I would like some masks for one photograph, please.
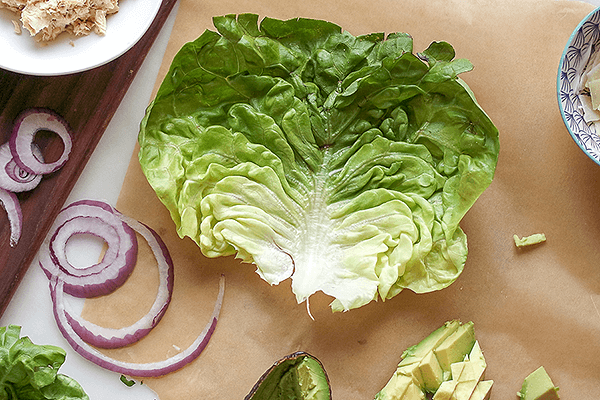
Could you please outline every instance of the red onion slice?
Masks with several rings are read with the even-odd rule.
[[[72,146],[71,130],[66,121],[59,115],[51,110],[39,108],[33,108],[25,111],[18,117],[13,129],[13,133],[10,138],[9,143],[12,154],[15,158],[15,162],[24,170],[33,174],[45,174],[53,172],[62,167],[68,159]],[[32,146],[36,133],[43,130],[52,131],[60,137],[63,143],[63,152],[59,158],[54,162],[46,163],[36,157],[32,150]]]
[[[54,233],[45,241],[39,254],[39,263],[49,278],[55,317],[60,331],[74,349],[85,358],[107,369],[133,376],[157,376],[166,374],[182,367],[193,360],[202,352],[215,328],[222,302],[224,289],[224,278],[221,278],[219,295],[211,319],[199,337],[189,348],[175,356],[163,361],[152,363],[128,363],[115,360],[101,353],[93,347],[114,348],[126,346],[139,340],[151,331],[164,315],[172,297],[174,269],[168,250],[159,235],[149,227],[132,218],[125,216],[106,203],[92,200],[83,200],[72,204],[62,210],[56,220]],[[128,230],[141,235],[148,243],[156,259],[159,272],[159,288],[154,303],[146,314],[132,325],[118,329],[106,328],[94,324],[71,312],[66,305],[65,294],[80,295],[98,292],[103,285],[112,291],[116,276],[120,278],[123,272],[128,270],[130,265],[135,265],[137,253],[137,241],[132,239]],[[100,263],[78,270],[70,265],[67,259],[65,249],[69,238],[78,233],[87,233],[103,238],[109,247]],[[115,246],[119,249],[115,252],[111,248]],[[122,254],[128,255],[123,259]]]
[[[65,208],[59,213],[55,221],[52,234],[42,244],[39,256],[39,264],[48,277],[56,274],[65,284],[65,292],[77,297],[91,297],[105,295],[110,293],[123,284],[131,273],[135,265],[137,254],[137,239],[134,231],[116,214],[114,209],[104,203],[90,200],[76,202]],[[66,248],[69,237],[79,233],[88,233],[103,238],[109,247],[100,263],[82,269],[74,268],[68,261],[66,255]]]
[[[189,347],[176,355],[161,361],[145,363],[136,363],[120,361],[105,355],[89,345],[77,335],[68,321],[64,303],[63,288],[63,283],[55,277],[51,278],[50,286],[53,303],[53,310],[59,329],[67,341],[77,353],[88,360],[106,369],[129,376],[140,377],[155,377],[165,375],[181,368],[188,364],[198,357],[207,345],[216,327],[222,305],[224,294],[224,277],[221,276],[218,296],[211,316],[209,321],[201,333]]]
[[[104,348],[117,348],[125,346],[138,340],[149,333],[160,320],[166,311],[167,307],[171,300],[173,288],[174,269],[171,258],[162,240],[152,229],[137,221],[120,214],[127,224],[142,236],[148,243],[158,264],[159,276],[159,286],[155,300],[148,312],[134,324],[124,328],[114,329],[101,327],[71,313],[65,308],[67,319],[75,332],[86,342],[94,346]]]
[[[10,244],[13,248],[16,246],[20,238],[22,230],[22,219],[23,219],[19,201],[15,194],[0,187],[0,204],[5,210],[9,219],[10,229]]]
[[[42,175],[36,174],[32,174],[24,170],[16,163],[10,150],[9,143],[5,143],[0,146],[0,187],[12,192],[22,192],[34,189],[39,183],[41,181]],[[34,146],[33,151],[34,155],[40,159],[43,159],[41,152],[37,146]]]

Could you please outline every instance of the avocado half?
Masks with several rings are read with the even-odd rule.
[[[299,351],[286,356],[272,365],[260,378],[251,391],[245,398],[245,400],[331,400],[331,391],[328,377],[324,368],[320,361],[313,356],[305,352]]]

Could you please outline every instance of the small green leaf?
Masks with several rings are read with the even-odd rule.
[[[135,385],[135,381],[127,378],[125,375],[121,375],[120,377],[120,381],[126,385],[126,386],[131,387],[134,385]]]

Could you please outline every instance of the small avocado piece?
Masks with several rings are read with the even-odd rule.
[[[449,336],[438,346],[433,350],[443,371],[449,373],[451,364],[462,361],[463,361],[465,357],[473,348],[475,341],[474,325],[473,322],[468,322],[458,327],[458,329]]]
[[[443,382],[433,398],[435,400],[469,400],[474,392],[478,384],[483,377],[486,367],[486,363],[482,352],[478,342],[476,340],[471,352],[465,357],[463,361],[452,363],[450,367],[451,379]]]
[[[516,235],[513,235],[514,242],[517,247],[524,247],[533,245],[541,243],[546,241],[546,237],[544,233],[538,233],[520,238]]]
[[[445,323],[416,345],[410,347],[403,352],[401,361],[398,366],[398,372],[405,375],[411,375],[421,388],[429,392],[435,392],[443,380],[443,376],[440,373],[440,368],[439,363],[433,353],[433,350],[440,345],[443,341],[457,330],[461,324],[458,320],[452,320]]]
[[[396,371],[381,391],[375,396],[375,400],[397,400],[401,399],[405,400],[412,399],[424,399],[425,395],[415,383],[412,375],[400,373]],[[414,393],[416,388],[420,393]]]
[[[478,341],[476,341],[469,355],[468,361],[465,361],[465,366],[459,380],[453,397],[458,400],[469,400],[477,385],[482,380],[487,366],[480,347]]]
[[[490,398],[491,390],[493,384],[493,380],[483,380],[478,383],[469,400],[487,400]]]
[[[460,325],[459,320],[453,320],[447,322],[442,326],[434,331],[419,343],[406,349],[401,356],[402,360],[399,365],[400,366],[408,365],[416,362],[420,362],[426,355],[438,346],[449,336],[457,330]]]
[[[402,359],[393,375],[385,386],[377,395],[375,400],[410,400],[418,398],[425,398],[425,393],[435,393],[433,398],[437,400],[451,400],[459,381],[458,377],[462,374],[471,351],[475,360],[474,365],[468,364],[468,368],[473,371],[468,374],[473,380],[480,376],[480,370],[485,368],[485,363],[479,345],[475,346],[473,322],[462,325],[457,319],[447,322],[416,345],[412,346],[402,353]],[[464,400],[468,400],[478,381],[471,382],[471,389],[465,388],[466,396]],[[451,380],[454,375],[457,379]]]
[[[555,386],[543,366],[541,366],[525,378],[521,389],[518,395],[522,400],[555,400],[560,398],[558,392],[559,388]]]
[[[427,392],[434,393],[439,387],[443,380],[443,371],[433,351],[431,351],[423,358],[418,367],[422,382],[422,389]]]
[[[245,400],[331,400],[331,391],[327,374],[319,360],[307,353],[303,352],[296,352],[285,357],[273,364],[260,378],[251,391],[245,398]]]
[[[432,400],[451,400],[454,392],[458,383],[458,381],[453,380],[443,381],[439,388],[435,393]]]
[[[401,398],[403,400],[425,400],[426,396],[422,389],[413,381],[407,388],[406,392],[404,394]]]

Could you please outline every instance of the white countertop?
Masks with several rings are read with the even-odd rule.
[[[67,204],[82,198],[103,199],[114,205],[120,192],[123,180],[135,146],[140,121],[150,100],[152,91],[174,22],[177,10],[176,5],[131,85],[127,93],[68,199]],[[67,359],[60,372],[72,377],[81,384],[91,399],[132,400],[145,400],[158,399],[157,395],[144,385],[137,384],[129,388],[119,380],[120,375],[106,370],[87,361],[73,351],[60,333],[54,320],[48,286],[48,280],[38,266],[32,264],[0,321],[0,326],[14,324],[22,326],[22,335],[29,336],[35,344],[54,344],[67,350]],[[69,254],[73,262],[90,263],[97,261],[98,255],[86,248],[85,254]],[[586,2],[600,7],[600,0],[588,0]]]

